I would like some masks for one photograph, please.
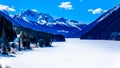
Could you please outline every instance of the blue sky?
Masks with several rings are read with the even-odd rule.
[[[33,9],[37,11],[38,12],[46,13],[51,15],[57,18],[64,17],[68,19],[76,20],[82,23],[91,23],[93,21],[102,14],[113,7],[118,4],[120,0],[0,0],[0,10],[4,10],[3,9],[8,11],[13,14],[16,14],[23,11],[27,9]]]

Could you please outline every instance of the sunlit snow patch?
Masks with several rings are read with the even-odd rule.
[[[1,59],[0,60],[0,68],[6,68],[6,66],[5,62]]]

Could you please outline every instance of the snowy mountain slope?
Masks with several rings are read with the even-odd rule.
[[[85,24],[81,24],[78,22],[74,20],[69,20],[64,18],[64,17],[57,19],[56,19],[49,15],[48,14],[40,13],[30,10],[27,10],[17,15],[13,16],[12,16],[7,13],[3,11],[0,11],[0,14],[3,15],[8,19],[15,25],[20,26],[27,28],[33,29],[33,30],[45,32],[55,34],[61,34],[65,36],[66,37],[72,37],[70,36],[77,37],[80,35],[77,36],[73,36],[75,33],[79,32],[83,29],[85,28],[83,27],[87,25]]]
[[[120,44],[120,42],[118,41],[114,41],[96,40],[88,40],[70,39],[66,39],[66,42],[59,42],[53,43],[53,46],[55,47],[49,48],[40,48],[34,49],[30,51],[18,52],[16,56],[15,54],[16,57],[4,57],[0,56],[0,63],[4,65],[2,66],[6,65],[12,68],[120,68],[120,58],[119,60],[120,54],[120,46],[117,44]]]
[[[11,23],[18,26],[22,26],[18,23],[11,17],[9,15],[2,11],[0,11],[0,15],[2,15],[8,19],[9,19],[10,22],[13,22]]]
[[[54,20],[53,17],[50,16],[50,15],[36,12],[32,10],[28,10],[30,9],[26,10],[23,12],[15,16],[15,17],[19,18],[23,18],[22,19],[28,22],[29,21],[38,22],[36,23],[42,24],[46,24],[44,23],[49,22],[53,20]]]
[[[120,38],[119,36],[120,28],[119,29],[120,25],[120,4],[118,4],[118,5],[108,11],[97,19],[92,23],[90,25],[89,24],[87,28],[89,28],[87,32],[81,36],[81,39],[109,39],[116,40],[120,40],[119,38]],[[90,28],[88,27],[91,26]]]
[[[48,32],[49,27],[48,29],[45,29],[45,28],[43,29],[43,28],[41,28],[41,26],[38,27],[38,26],[36,26],[37,24],[34,24],[34,23],[27,23],[27,22],[21,19],[13,18],[9,16],[10,16],[2,11],[0,11],[0,14],[4,16],[10,21],[12,22],[12,24],[17,26],[25,27],[25,28],[29,28],[35,30],[35,31],[40,31],[39,29],[42,29],[43,31],[42,32]],[[53,32],[51,32],[52,34]],[[38,24],[39,25],[39,24]],[[53,31],[54,31],[54,30]]]
[[[94,21],[87,26],[87,28],[83,29],[82,33],[84,34],[88,32],[90,30],[96,25],[103,20],[109,16],[114,12],[120,8],[120,4],[117,4],[116,6],[109,10],[105,13],[99,17]]]
[[[42,29],[38,28],[40,30],[38,31],[43,31],[44,30],[46,32],[50,32],[51,33],[52,32],[54,34],[61,34],[65,36],[66,37],[67,37],[73,34],[82,30],[84,28],[81,26],[79,26],[80,23],[76,21],[72,20],[65,19],[64,17],[60,18],[57,19],[53,17],[48,14],[43,13],[39,13],[32,10],[27,10],[21,13],[19,13],[19,14],[14,16],[14,20],[18,19],[23,20],[27,23],[32,24],[34,25],[35,23],[36,29],[38,27],[42,27],[40,28]]]
[[[53,33],[52,34],[58,30],[55,31],[55,29],[51,29],[48,27],[44,26],[44,27],[37,23],[31,22],[33,23],[29,23],[22,19],[16,18],[13,19],[18,22],[21,26],[32,29],[36,31],[40,31],[49,33]]]

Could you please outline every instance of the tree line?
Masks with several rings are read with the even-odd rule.
[[[33,30],[29,28],[27,28],[20,26],[13,25],[12,22],[11,22],[3,16],[1,14],[0,16],[0,53],[2,54],[15,53],[14,50],[14,49],[17,50],[22,51],[20,50],[32,49],[31,43],[32,44],[34,44],[34,47],[52,47],[52,42],[57,41],[65,41],[65,39],[63,35],[59,35],[59,34],[56,35],[48,33],[37,31]],[[17,39],[17,41],[14,40]]]

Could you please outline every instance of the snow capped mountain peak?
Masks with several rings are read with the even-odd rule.
[[[40,15],[38,19],[38,23],[44,23],[44,24],[48,22],[53,22],[55,20],[52,16],[48,15],[50,14],[40,13]]]
[[[116,5],[119,7],[120,9],[120,3]]]
[[[118,4],[109,12],[111,13],[119,9],[120,9],[120,4]]]
[[[63,17],[59,18],[57,18],[57,19],[53,17],[48,14],[44,13],[39,13],[33,10],[27,9],[29,10],[26,10],[23,12],[19,14],[14,16],[16,18],[20,18],[26,21],[27,22],[35,22],[42,25],[46,25],[45,24],[49,26],[50,24],[50,28],[52,24],[53,25],[59,24],[62,25],[71,26],[76,25],[72,23],[78,23],[78,22],[73,20],[69,20]],[[56,23],[57,24],[55,24],[55,23]]]
[[[58,19],[56,19],[56,21],[63,22],[67,22],[68,20],[63,17],[62,17]]]
[[[120,22],[119,24],[120,20],[120,4],[117,5],[102,15],[90,24],[89,25],[88,24],[87,31],[83,32],[85,33],[81,36],[81,38],[88,39],[108,39],[106,40],[111,39],[118,40],[118,38],[114,38],[112,37],[117,37],[118,34],[116,34],[120,32],[119,26],[120,28]]]
[[[118,4],[114,7],[108,11],[101,17],[100,18],[98,21],[99,22],[106,18],[106,17],[110,15],[115,11],[119,10],[120,8],[120,3]]]
[[[82,30],[82,24],[81,26],[77,25],[80,24],[80,23],[74,20],[70,20],[63,17],[59,18],[55,18],[52,16],[48,14],[44,13],[40,13],[33,10],[27,9],[29,10],[26,10],[21,13],[19,13],[19,14],[14,16],[14,17],[16,20],[17,22],[20,18],[20,20],[25,21],[26,24],[24,24],[28,26],[30,24],[29,28],[30,27],[34,28],[32,29],[37,28],[37,30],[41,31],[45,31],[45,29],[47,33],[48,32],[55,34],[61,34],[65,36],[65,37],[70,36],[70,35],[80,31]],[[35,27],[32,26],[35,25]]]
[[[28,15],[29,16],[33,16],[33,17],[38,13],[32,10],[28,9],[22,12],[23,13],[18,14],[20,17]]]
[[[27,9],[29,10],[26,10],[23,12],[19,14],[14,16],[15,17],[20,18],[28,22],[29,21],[35,22],[41,24],[45,24],[45,23],[54,21],[54,18],[48,14],[43,13],[39,13],[33,10]]]
[[[32,12],[32,13],[36,11],[29,9],[28,9],[23,12]]]

